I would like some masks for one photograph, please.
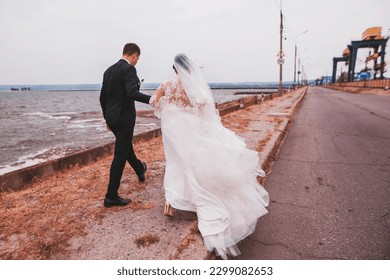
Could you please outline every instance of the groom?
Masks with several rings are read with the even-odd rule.
[[[140,81],[137,75],[135,67],[139,59],[141,51],[139,47],[133,43],[129,43],[124,46],[122,59],[107,69],[104,74],[102,87],[100,95],[100,102],[105,120],[108,127],[114,134],[116,138],[114,156],[111,166],[108,188],[104,201],[104,207],[121,206],[125,206],[132,200],[119,197],[118,192],[123,171],[127,160],[137,175],[140,182],[145,181],[145,173],[147,169],[146,163],[140,161],[134,153],[132,141],[136,116],[135,101],[149,104],[150,96],[140,93]]]

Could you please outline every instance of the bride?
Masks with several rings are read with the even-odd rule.
[[[172,215],[172,208],[188,211],[196,211],[198,218],[198,227],[203,237],[205,246],[209,252],[214,252],[226,260],[227,255],[236,256],[240,254],[237,243],[252,233],[255,229],[258,218],[266,214],[269,198],[267,191],[259,183],[256,177],[265,175],[259,164],[258,153],[247,148],[244,141],[233,132],[223,126],[215,106],[211,91],[199,67],[184,54],[179,54],[175,57],[173,68],[177,75],[175,79],[162,83],[149,102],[155,109],[155,115],[161,119],[161,126],[166,162],[166,167],[164,181],[166,204],[164,211],[164,215]]]

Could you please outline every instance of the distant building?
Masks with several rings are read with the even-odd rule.
[[[323,85],[331,83],[332,79],[332,76],[321,76],[321,77],[316,79],[315,81],[316,85]]]

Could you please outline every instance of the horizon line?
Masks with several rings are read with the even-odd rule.
[[[101,83],[57,83],[59,84],[53,83],[46,83],[48,84],[42,83],[36,83],[38,84],[31,83],[19,84],[15,83],[11,84],[0,84],[0,86],[61,86],[82,85],[100,85],[103,83],[99,82]],[[279,83],[279,81],[244,81],[240,82],[236,81],[231,81],[233,82],[208,82],[208,84],[230,84],[255,83]],[[143,84],[147,85],[148,84],[160,84],[163,82],[145,82],[141,84]],[[293,81],[283,81],[283,83],[293,83]]]

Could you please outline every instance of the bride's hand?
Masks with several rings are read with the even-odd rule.
[[[152,97],[150,101],[150,105],[154,107],[156,107],[159,101],[165,94],[164,95],[164,90],[162,88],[158,88]]]

